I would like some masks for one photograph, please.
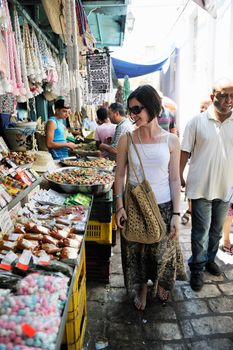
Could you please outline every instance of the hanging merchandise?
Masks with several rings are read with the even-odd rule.
[[[21,34],[18,16],[18,14],[15,7],[14,9],[14,23],[15,27],[16,47],[17,53],[19,58],[21,71],[22,79],[24,87],[24,90],[21,90],[21,94],[18,97],[18,102],[26,102],[27,100],[28,99],[33,97],[33,95],[30,89],[27,74],[25,55]]]
[[[67,63],[65,58],[64,56],[61,63],[57,55],[53,53],[53,57],[56,65],[56,69],[58,76],[58,82],[56,83],[52,86],[52,93],[58,96],[63,96],[66,100],[69,105],[70,103],[70,86],[69,71]]]
[[[79,49],[77,40],[78,36],[77,20],[76,9],[76,5],[74,1],[65,1],[66,27],[66,31],[67,53],[67,61],[69,69],[70,85],[70,99],[71,103],[70,104],[72,112],[81,110],[81,97],[80,86],[79,63]]]
[[[0,95],[5,93],[7,82],[8,67],[7,66],[7,55],[6,44],[5,39],[2,32],[6,31],[7,29],[7,19],[2,2],[0,4],[0,53],[1,51],[0,60]]]
[[[7,60],[8,62],[7,55],[6,44],[5,39],[1,31],[0,33],[0,53],[1,51],[0,60],[0,95],[4,94],[5,92],[5,91],[9,90],[9,87],[7,89],[7,85],[9,86],[8,77],[8,73]]]
[[[68,65],[64,56],[63,59],[61,63],[61,73],[59,78],[60,83],[59,84],[61,88],[61,93],[59,93],[63,96],[67,96],[68,97],[70,89],[70,85],[69,72]]]
[[[3,3],[4,2],[0,1],[0,31],[6,31],[8,26],[6,13],[4,8]]]
[[[4,113],[10,114],[10,115],[15,113],[16,109],[16,97],[12,94],[2,94],[4,95],[0,95],[0,113],[3,114],[1,113],[6,114]]]
[[[58,96],[62,95],[61,92],[61,88],[62,86],[60,85],[61,69],[61,64],[59,59],[57,55],[53,52],[52,51],[52,55],[55,65],[55,66],[57,77],[57,81],[53,82],[51,85],[51,91],[54,95]]]
[[[38,42],[39,48],[41,55],[43,63],[44,68],[46,72],[46,76],[45,80],[48,82],[56,81],[57,77],[56,78],[57,73],[55,74],[51,73],[52,70],[56,70],[56,66],[50,50],[47,45],[45,41],[40,34],[38,37]],[[55,75],[55,79],[54,77]]]
[[[32,43],[35,54],[36,59],[37,57],[39,72],[40,70],[40,80],[38,81],[42,82],[45,78],[46,80],[46,73],[43,64],[43,62],[40,50],[39,51],[39,46],[37,36],[36,36],[34,28],[32,28]]]
[[[4,10],[6,15],[7,21],[7,30],[3,32],[3,35],[5,39],[7,55],[8,76],[10,85],[9,84],[5,90],[5,93],[10,92],[17,96],[24,92],[24,89],[23,84],[21,78],[21,71],[20,66],[17,49],[16,48],[15,37],[12,28],[10,16],[7,2],[8,1],[4,0],[2,2]]]
[[[23,27],[23,41],[26,61],[27,75],[28,76],[30,89],[34,96],[35,96],[39,94],[43,91],[41,84],[42,86],[42,78],[38,59],[35,54],[35,51],[33,46],[29,28],[28,24],[26,20],[24,20]]]
[[[47,62],[46,79],[46,83],[44,87],[44,97],[49,101],[51,101],[55,99],[59,96],[59,92],[57,91],[55,87],[58,81],[58,73],[56,69],[56,64],[51,52],[50,48],[47,47],[47,50],[46,50],[48,55],[47,58],[48,58]],[[44,44],[47,46],[46,43]]]
[[[84,10],[81,0],[77,0],[76,3],[76,13],[78,25],[79,34],[77,39],[82,38],[82,41],[81,46],[84,46],[90,48],[88,49],[93,49],[95,42],[96,42],[91,32],[89,22],[88,24],[88,19]]]
[[[47,73],[47,81],[51,83],[52,84],[57,83],[58,79],[58,74],[56,70],[56,64],[54,59],[50,48],[48,46],[49,63],[49,65]]]
[[[97,49],[94,54],[87,55],[87,62],[88,84],[88,88],[90,93],[106,93],[110,91],[110,56],[108,52],[104,52],[100,53]]]

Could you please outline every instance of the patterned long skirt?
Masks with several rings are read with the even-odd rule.
[[[160,212],[167,226],[167,235],[160,242],[152,244],[145,244],[126,241],[124,237],[121,234],[121,253],[125,287],[126,287],[128,294],[133,297],[140,286],[150,280],[154,283],[151,292],[152,296],[156,297],[159,288],[161,288],[165,291],[170,292],[174,285],[176,280],[186,280],[186,276],[182,253],[178,240],[173,240],[169,238],[170,232],[170,223],[172,215],[172,202],[160,204],[159,206]]]

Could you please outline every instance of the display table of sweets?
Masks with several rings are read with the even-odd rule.
[[[0,152],[0,210],[8,207],[9,210],[22,200],[35,188],[41,183],[42,179],[31,167],[31,164],[27,164],[22,161],[17,163],[13,160],[8,157],[4,158]],[[32,156],[28,158],[23,159],[28,162],[33,160]]]
[[[63,340],[67,345],[68,349],[81,349],[85,333],[86,319],[86,281],[85,258],[85,234],[91,206],[85,207],[81,205],[65,206],[55,202],[62,201],[62,194],[55,195],[53,190],[47,197],[42,189],[42,196],[38,193],[19,211],[17,220],[13,222],[11,232],[2,232],[0,243],[0,350],[41,349],[59,349]],[[53,205],[48,201],[55,196]]]

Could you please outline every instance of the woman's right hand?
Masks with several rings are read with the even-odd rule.
[[[116,221],[118,228],[121,228],[122,229],[124,225],[124,223],[127,219],[126,211],[125,211],[124,207],[121,208],[116,211]]]

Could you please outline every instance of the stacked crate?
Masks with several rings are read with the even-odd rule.
[[[70,299],[67,317],[67,319],[63,343],[65,343],[68,350],[81,350],[83,345],[87,319],[87,314],[86,291],[86,268],[85,249],[83,249],[79,266],[76,272],[73,285],[72,292]]]
[[[92,209],[90,214],[90,218],[87,229],[85,246],[86,245],[86,269],[87,280],[97,281],[102,282],[108,283],[110,274],[110,267],[111,247],[112,243],[113,213],[113,193],[111,189],[109,192],[100,197],[94,197],[93,202]]]

